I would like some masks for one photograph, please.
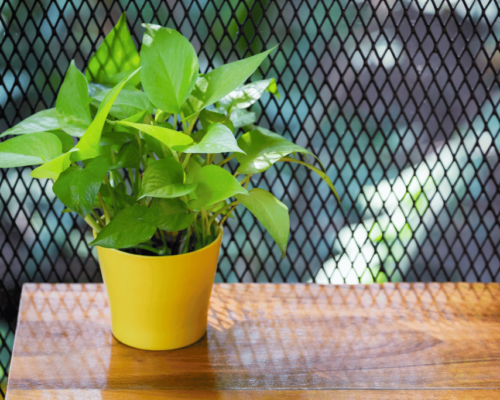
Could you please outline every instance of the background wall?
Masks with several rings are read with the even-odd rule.
[[[72,58],[81,69],[124,10],[137,44],[142,36],[141,22],[153,22],[180,30],[198,50],[202,72],[281,43],[255,77],[276,77],[282,99],[266,96],[254,108],[263,124],[319,154],[342,199],[340,207],[326,186],[300,166],[279,165],[251,182],[271,191],[291,208],[291,235],[287,258],[281,261],[278,248],[247,211],[228,223],[216,281],[363,283],[394,281],[500,281],[499,165],[500,33],[499,5],[493,0],[352,0],[266,1],[242,0],[152,1],[6,0],[0,3],[0,133],[32,113],[55,105],[56,93]],[[25,282],[101,282],[94,250],[88,249],[89,233],[77,216],[60,213],[64,206],[54,198],[49,182],[31,180],[29,168],[0,172],[0,377],[5,385],[21,286]]]

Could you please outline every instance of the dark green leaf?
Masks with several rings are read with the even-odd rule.
[[[122,210],[112,219],[110,223],[101,230],[94,241],[89,245],[118,249],[132,247],[149,240],[155,234],[156,227],[140,219],[148,212],[148,207],[136,205]]]
[[[130,168],[138,168],[140,162],[139,151],[137,147],[135,142],[131,142],[124,145],[119,151],[116,157],[115,162],[109,169]]]
[[[242,204],[261,222],[264,227],[271,235],[278,245],[284,258],[285,257],[290,227],[288,208],[270,193],[262,189],[255,188],[250,190],[247,196],[241,195],[235,195],[236,199]]]
[[[77,68],[72,60],[58,94],[56,102],[56,109],[58,113],[57,118],[62,129],[67,133],[73,136],[81,137],[89,126],[92,121],[89,105],[88,87],[86,78]]]
[[[244,150],[247,154],[235,154],[235,157],[240,164],[237,171],[242,174],[251,174],[263,172],[275,163],[281,158],[293,152],[312,154],[307,150],[299,146],[280,136],[269,131],[265,133],[258,130],[253,130],[241,136],[238,140],[239,147]]]
[[[150,100],[157,108],[170,113],[180,113],[182,105],[191,92],[196,82],[199,67],[196,52],[187,39],[174,30],[151,24],[144,24],[145,30],[141,51],[141,80],[145,91]]]
[[[248,193],[241,185],[237,179],[226,170],[221,167],[215,165],[203,166],[194,177],[194,182],[199,184],[194,192],[196,199],[191,200],[188,205],[191,208],[195,210],[199,210],[203,207],[206,207],[228,198],[237,194],[246,194]]]
[[[170,232],[177,232],[186,229],[193,221],[194,217],[194,213],[188,213],[187,205],[181,199],[157,199],[148,211],[141,219],[160,229]]]
[[[214,153],[237,152],[244,152],[239,148],[233,133],[229,128],[221,124],[215,123],[210,125],[207,129],[203,131],[203,135],[198,142],[186,148],[180,149],[185,153]]]
[[[274,48],[271,49],[245,59],[221,66],[211,71],[198,79],[194,88],[183,109],[184,116],[188,119],[193,115],[224,97],[240,86],[249,78],[268,55]]]
[[[56,135],[48,132],[39,132],[15,137],[0,143],[0,168],[5,168],[18,167],[41,164],[57,157],[62,153],[62,146],[61,142]]]
[[[87,70],[85,75],[89,81],[113,86],[117,84],[132,72],[138,69],[140,65],[140,60],[139,55],[127,26],[126,15],[124,11],[117,23],[112,29],[89,61]],[[140,75],[135,75],[128,83],[135,87],[140,81]]]
[[[96,158],[89,162],[85,168],[76,167],[72,167],[61,173],[61,174],[53,186],[53,190],[56,195],[66,206],[75,211],[84,217],[89,214],[93,207],[95,197],[96,197],[100,187],[109,167],[109,162],[106,157],[101,156]]]
[[[61,128],[57,117],[58,113],[55,108],[45,110],[41,111],[25,119],[13,127],[0,134],[0,137],[11,135],[19,135],[35,133],[49,131],[57,130]]]
[[[191,192],[197,187],[196,183],[184,184],[184,172],[182,167],[174,158],[166,158],[154,162],[148,167],[143,176],[141,192],[138,197],[139,199],[148,196],[159,198],[171,198],[183,196]]]
[[[58,130],[59,131],[50,131],[53,135],[57,136],[61,142],[62,146],[62,153],[66,153],[71,150],[74,146],[75,145],[74,140],[70,135],[62,131]]]

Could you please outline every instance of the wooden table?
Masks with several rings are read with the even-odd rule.
[[[299,284],[216,284],[212,295],[208,332],[202,340],[192,346],[175,351],[151,352],[134,349],[120,343],[111,335],[110,314],[104,285],[24,284],[6,399],[199,399],[307,399],[355,398],[360,399],[500,399],[500,284],[434,284],[392,284],[361,286],[326,286]]]

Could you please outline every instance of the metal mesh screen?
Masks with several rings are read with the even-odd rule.
[[[142,35],[141,22],[153,22],[180,30],[199,51],[201,71],[253,54],[279,42],[280,46],[260,68],[261,76],[277,78],[282,99],[266,96],[253,109],[262,115],[260,123],[319,154],[342,199],[340,207],[326,186],[301,167],[281,165],[252,180],[253,185],[269,189],[291,209],[291,235],[287,258],[282,261],[277,247],[249,213],[240,211],[227,227],[216,281],[359,283],[394,281],[500,281],[499,239],[500,124],[499,113],[500,26],[499,5],[493,0],[354,0],[264,1],[244,0],[148,1],[8,0],[0,3],[0,133],[36,111],[54,106],[56,95],[71,58],[81,69],[124,10],[137,45]],[[101,282],[95,251],[88,249],[89,233],[77,217],[61,213],[64,207],[55,199],[49,182],[32,180],[27,168],[0,172],[0,377],[5,385],[11,351],[21,285],[25,282]]]

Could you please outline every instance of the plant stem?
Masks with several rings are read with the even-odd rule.
[[[91,213],[93,217],[94,217],[97,222],[97,223],[102,229],[104,226],[102,220],[97,214],[94,210],[91,210]]]
[[[248,177],[248,179],[246,183],[244,188],[247,189],[249,185],[251,176],[253,175],[251,174],[249,174]]]
[[[186,169],[187,166],[191,155],[191,153],[187,153],[189,154],[186,154],[185,158],[182,164],[183,169]]]
[[[232,156],[229,156],[217,164],[218,166],[222,166],[224,164],[228,162],[235,157],[233,156],[235,155],[230,155]]]
[[[167,249],[167,245],[164,233],[162,233],[164,232],[160,229],[157,230],[161,233],[160,234],[163,244],[165,251],[166,253]]]
[[[117,206],[116,200],[115,198],[113,189],[111,185],[107,173],[104,178],[104,181],[106,184],[110,193],[111,200],[114,208],[116,213],[117,212],[120,211],[119,210]]]
[[[135,135],[138,142],[139,152],[139,158],[141,161],[143,165],[143,169],[144,171],[145,172],[147,168],[147,162],[145,157],[143,157],[142,150],[142,143],[139,135],[138,133]]]
[[[138,248],[145,250],[147,250],[154,253],[158,255],[163,255],[167,252],[166,251],[165,249],[161,249],[159,250],[147,245],[141,244],[140,245],[139,243]]]
[[[101,231],[101,227],[97,224],[97,222],[93,220],[90,216],[86,216],[84,219],[87,224],[89,224],[96,232],[100,232]]]
[[[179,162],[179,158],[177,152],[175,150],[171,149],[172,154],[175,159],[175,160]]]
[[[108,210],[100,193],[99,191],[98,193],[98,197],[100,201],[101,205],[101,206],[103,209],[104,214],[106,222],[106,224],[109,224],[110,222],[110,215]]]
[[[222,219],[217,226],[222,227],[223,224],[234,210],[236,208],[237,204],[231,207],[231,208]]]
[[[249,175],[248,175],[244,177],[240,182],[241,185],[243,186],[249,181],[250,177]]]
[[[239,204],[239,201],[234,201],[234,202],[227,204],[212,215],[209,220],[209,225],[211,225],[215,219],[225,211],[230,208]]]
[[[186,253],[189,251],[189,245],[191,233],[191,226],[188,226],[186,233],[185,243],[184,248],[182,252],[183,253],[185,254]]]

